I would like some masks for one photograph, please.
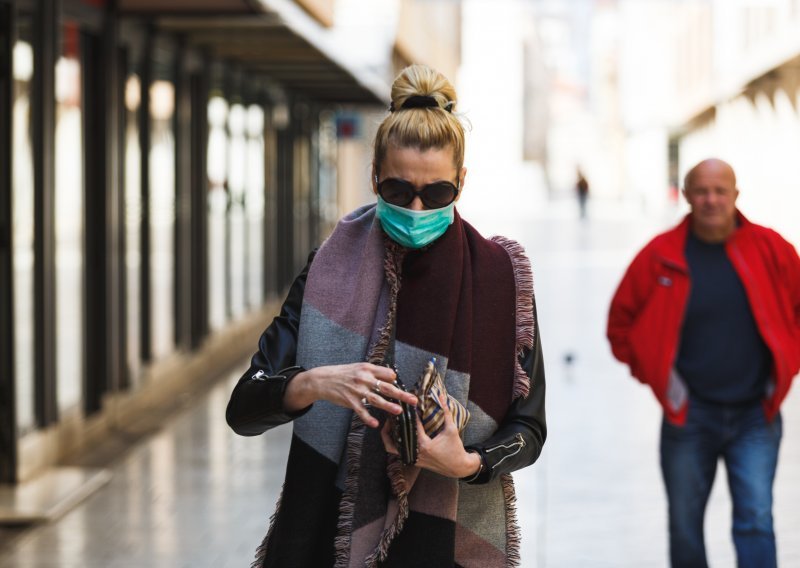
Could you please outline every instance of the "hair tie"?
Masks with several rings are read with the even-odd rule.
[[[429,95],[414,95],[407,98],[400,107],[402,109],[425,108],[441,108],[435,98]],[[452,112],[452,108],[454,104],[454,101],[450,101],[443,107],[447,112]],[[390,113],[396,110],[393,100],[389,108]]]

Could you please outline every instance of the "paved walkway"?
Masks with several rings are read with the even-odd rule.
[[[624,270],[636,251],[655,233],[674,222],[679,213],[667,212],[660,218],[642,219],[622,205],[598,204],[586,223],[576,222],[577,204],[568,202],[549,207],[547,216],[531,217],[523,223],[498,223],[497,228],[518,237],[526,246],[534,264],[535,285],[548,377],[548,442],[540,462],[516,475],[522,503],[523,541],[523,567],[660,568],[668,567],[666,505],[658,462],[658,438],[662,415],[649,390],[630,377],[627,368],[614,360],[604,336],[608,304]],[[775,516],[781,567],[800,567],[800,485],[800,389],[795,389],[784,407],[784,441],[775,489]],[[723,465],[719,468],[706,519],[706,538],[711,567],[732,567],[736,564],[730,533],[730,503]],[[572,365],[564,360],[571,355]]]
[[[657,442],[660,414],[648,390],[629,377],[626,368],[612,360],[604,335],[607,302],[633,253],[667,220],[640,220],[620,206],[595,204],[587,221],[580,223],[573,203],[569,202],[534,211],[518,211],[518,219],[484,217],[475,223],[484,233],[502,232],[523,241],[533,260],[536,292],[547,368],[549,438],[540,462],[516,475],[520,518],[523,528],[522,566],[544,568],[662,568],[667,566],[665,504],[657,461]],[[135,446],[114,464],[111,483],[57,522],[26,531],[0,534],[0,568],[197,568],[246,567],[264,533],[280,487],[288,444],[289,428],[279,428],[259,438],[238,438],[224,424],[224,409],[235,376],[230,376],[171,420],[160,431]],[[775,512],[781,567],[800,566],[800,442],[800,389],[796,388],[785,407],[785,436],[777,479]],[[730,506],[723,471],[719,473],[711,500],[706,528],[710,560],[713,567],[735,566],[729,531]]]

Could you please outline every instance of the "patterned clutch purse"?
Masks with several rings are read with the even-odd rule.
[[[439,434],[444,427],[444,410],[440,402],[440,397],[446,400],[447,409],[452,415],[459,432],[461,434],[469,421],[470,413],[462,404],[447,392],[442,376],[435,367],[435,359],[431,359],[427,364],[424,372],[417,386],[417,393],[419,401],[418,409],[426,434],[432,438]]]
[[[426,433],[432,439],[444,429],[444,409],[439,400],[441,394],[446,401],[447,409],[452,415],[459,432],[462,433],[470,417],[469,411],[457,400],[447,393],[441,374],[435,369],[435,359],[431,359],[426,366],[422,376],[415,387],[414,391],[419,401],[415,412],[414,406],[400,402],[403,412],[396,417],[392,430],[394,441],[404,465],[412,465],[416,463],[418,452],[418,444],[416,428],[416,416],[419,415]],[[408,390],[398,375],[394,384],[404,391]]]

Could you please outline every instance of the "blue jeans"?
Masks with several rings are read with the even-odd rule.
[[[715,476],[718,459],[724,458],[728,476],[728,482],[733,504],[733,539],[740,568],[775,568],[777,564],[772,515],[772,490],[782,432],[782,421],[780,415],[768,423],[760,403],[742,406],[710,404],[690,397],[687,420],[685,426],[676,426],[664,421],[661,434],[661,466],[668,498],[670,555],[672,568],[707,568],[707,563],[703,533],[704,513]]]

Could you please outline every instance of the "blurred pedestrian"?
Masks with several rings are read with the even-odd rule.
[[[577,178],[575,186],[576,194],[578,200],[580,213],[580,218],[582,219],[586,218],[586,210],[589,191],[589,183],[579,168],[577,171]]]
[[[391,110],[378,129],[374,145],[372,184],[378,202],[361,208],[343,218],[292,285],[281,311],[262,335],[251,365],[233,390],[227,411],[228,424],[240,435],[257,435],[275,426],[295,421],[282,496],[254,565],[264,567],[518,565],[520,535],[515,516],[514,486],[510,473],[536,461],[546,438],[544,372],[529,262],[519,244],[501,237],[486,239],[460,217],[454,206],[464,189],[464,128],[455,113],[456,94],[448,79],[426,66],[407,67],[393,83]]]
[[[739,192],[733,167],[718,159],[708,159],[693,167],[685,177],[683,194],[690,205],[690,214],[676,227],[654,238],[632,261],[611,303],[607,333],[615,357],[629,365],[632,375],[651,387],[664,411],[660,445],[661,465],[668,500],[670,557],[673,567],[707,567],[703,529],[704,513],[719,459],[724,459],[733,506],[733,537],[739,566],[766,568],[777,566],[772,514],[772,489],[782,431],[780,407],[800,366],[800,260],[794,248],[776,232],[748,221],[735,206]]]

